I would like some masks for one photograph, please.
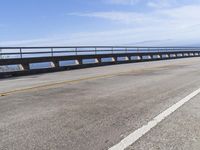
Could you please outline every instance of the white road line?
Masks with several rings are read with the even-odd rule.
[[[157,116],[147,124],[138,129],[129,135],[117,144],[110,148],[108,149],[111,150],[123,150],[127,148],[128,147],[133,144],[144,135],[147,133],[159,123],[178,109],[193,98],[194,97],[200,93],[200,87],[199,89],[190,94],[172,106]]]

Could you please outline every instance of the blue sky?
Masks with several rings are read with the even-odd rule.
[[[154,45],[159,46],[168,45],[172,46],[175,45],[179,46],[192,45],[200,45],[200,0],[0,0],[0,46],[49,46],[94,45]]]

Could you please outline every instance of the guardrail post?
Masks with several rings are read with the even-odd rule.
[[[101,58],[95,58],[95,63],[101,63],[101,61],[102,63]]]
[[[19,68],[20,66],[20,70],[30,70],[30,66],[29,63],[23,63],[21,64],[20,64]]]
[[[112,57],[112,61],[115,62],[117,62],[117,57]]]
[[[0,49],[0,59],[2,59],[3,58],[2,53],[2,49]]]
[[[137,52],[139,53],[139,48],[137,48]]]
[[[83,64],[83,60],[81,59],[77,59],[76,61],[75,59],[75,64],[78,65],[82,65]]]
[[[138,57],[137,55],[137,60],[142,60],[142,56],[140,54]]]
[[[55,68],[59,68],[60,66],[59,61],[55,61],[57,60],[51,62],[51,67]]]
[[[78,54],[78,48],[76,46],[75,51],[77,57]]]
[[[97,48],[95,46],[95,55],[97,55]]]
[[[130,61],[131,60],[129,56],[126,56],[125,59],[125,61]]]
[[[55,56],[54,55],[54,52],[52,47],[51,49],[51,57]]]
[[[23,57],[22,52],[22,48],[20,48],[20,56],[21,60]]]

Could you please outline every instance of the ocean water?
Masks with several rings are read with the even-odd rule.
[[[51,68],[51,62],[47,62],[43,63],[38,63],[30,64],[30,69],[40,69],[47,68]],[[76,65],[76,61],[74,60],[69,60],[67,61],[60,61],[59,64],[61,67],[64,66],[72,66]],[[96,63],[95,59],[84,59],[83,62],[83,64],[91,64]],[[104,58],[103,57],[102,62],[112,62],[112,58]]]
[[[10,65],[8,66],[0,66],[0,72],[8,72],[19,71],[20,69],[19,65]]]

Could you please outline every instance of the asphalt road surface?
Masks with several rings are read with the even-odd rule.
[[[125,139],[130,140],[128,145],[125,141],[123,149],[132,150],[194,150],[200,150],[200,96],[199,92],[187,99],[187,96],[200,88],[200,58],[188,58],[186,59],[168,60],[164,61],[117,65],[92,68],[30,76],[13,78],[0,80],[0,150],[106,150],[111,149]],[[187,101],[171,113],[158,122],[146,132],[141,132],[139,139],[133,134],[129,139],[129,135],[146,125],[149,126],[156,116],[158,116],[184,99],[186,96]],[[117,147],[117,149],[121,150],[123,148]]]

